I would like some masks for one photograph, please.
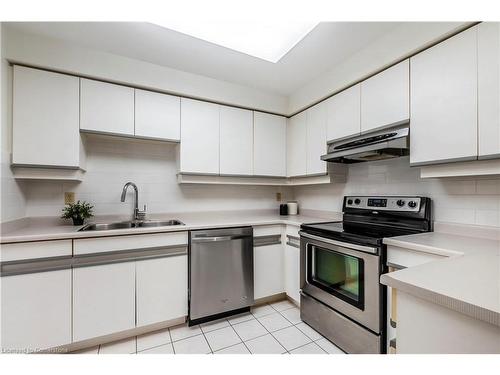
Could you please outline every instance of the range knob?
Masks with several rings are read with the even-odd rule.
[[[410,208],[415,208],[417,205],[418,204],[414,201],[410,201],[409,200],[408,205]]]
[[[350,205],[354,204],[353,203],[353,200],[352,199],[348,199],[347,203]]]
[[[398,207],[403,207],[405,205],[405,201],[401,199],[398,199],[396,203]]]
[[[354,201],[355,204],[358,205],[362,202],[361,201],[359,198],[356,198]]]

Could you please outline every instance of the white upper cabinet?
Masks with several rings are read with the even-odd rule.
[[[282,177],[286,176],[286,117],[274,115],[258,112],[254,112],[254,144],[253,148],[254,168],[254,175],[261,176],[278,176]]]
[[[253,175],[253,111],[225,106],[220,106],[220,175]]]
[[[81,78],[80,82],[81,86],[80,95],[80,129],[93,132],[99,132],[126,135],[134,135],[134,89],[129,87],[97,81]]]
[[[497,157],[500,153],[500,24],[496,22],[486,22],[478,25],[478,122],[479,148],[478,152],[479,158]]]
[[[140,137],[155,138],[166,140],[176,141],[180,141],[180,98],[178,97],[159,93],[143,90],[135,89],[135,135]]]
[[[341,139],[346,137],[353,136],[360,134],[361,128],[361,110],[360,106],[361,94],[361,85],[357,84],[333,96],[326,101],[327,121],[327,140],[330,141]]]
[[[361,132],[365,132],[398,123],[408,121],[409,117],[409,60],[406,60],[366,80],[361,83]]]
[[[290,118],[287,127],[287,177],[300,176],[305,176],[307,173],[307,165],[306,161],[307,149],[307,142],[306,138],[307,134],[307,115],[306,110]]]
[[[180,156],[180,173],[215,174],[219,174],[219,133],[220,105],[194,100],[181,98],[181,133]]]
[[[327,170],[327,163],[319,158],[326,153],[327,149],[326,122],[326,107],[324,101],[312,107],[307,110],[307,131],[306,138],[307,142],[306,163],[306,174],[311,175],[326,174]]]
[[[477,61],[477,28],[474,27],[451,38],[411,58],[411,113],[410,162],[414,165],[442,163],[449,161],[477,159],[477,75],[478,70]]]
[[[13,140],[12,161],[14,165],[79,168],[82,162],[79,129],[79,78],[67,75],[55,73],[19,66],[14,66],[13,91]]]

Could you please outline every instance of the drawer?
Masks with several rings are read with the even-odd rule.
[[[299,235],[298,233],[300,229],[300,225],[287,225],[286,228],[286,234],[290,236],[297,237],[299,237]]]
[[[429,253],[421,252],[395,246],[387,246],[387,264],[393,266],[397,266],[394,268],[403,268],[410,267],[418,265],[445,258],[444,256]]]
[[[164,247],[177,246],[188,246],[188,232],[184,231],[182,232],[163,233],[155,234],[149,234],[96,238],[78,239],[74,241],[74,255],[80,255],[96,253],[107,252],[130,250],[137,250]]]
[[[0,261],[3,262],[41,258],[57,257],[64,256],[72,256],[72,240],[55,240],[53,241],[23,242],[21,243],[3,244],[0,247]]]
[[[257,226],[253,227],[253,236],[256,237],[262,236],[277,235],[281,235],[283,227],[282,225],[268,225],[264,226]]]

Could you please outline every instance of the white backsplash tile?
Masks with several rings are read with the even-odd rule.
[[[500,179],[420,179],[420,168],[409,167],[409,157],[404,157],[396,159],[349,165],[347,183],[297,187],[293,189],[294,197],[302,208],[340,211],[342,204],[343,195],[367,195],[372,194],[417,195],[430,196],[433,201],[433,214],[436,221],[455,223],[494,226],[500,226]]]
[[[123,185],[129,181],[136,183],[139,189],[139,207],[147,206],[147,213],[157,213],[195,211],[252,209],[277,209],[278,204],[275,200],[275,193],[281,191],[286,199],[292,196],[291,189],[275,187],[251,186],[225,186],[181,185],[177,184],[176,145],[152,141],[138,141],[122,138],[112,138],[101,136],[88,136],[87,145],[87,171],[82,182],[36,181],[23,182],[26,202],[26,216],[52,216],[59,215],[63,206],[63,195],[65,191],[74,191],[76,200],[86,200],[95,206],[95,215],[116,214],[131,214],[133,209],[133,191],[129,189],[125,202],[121,202],[120,198]]]
[[[500,179],[489,178],[469,179],[419,179],[420,168],[410,168],[408,157],[385,161],[349,165],[347,182],[287,188],[256,186],[225,186],[181,185],[177,184],[177,145],[151,141],[136,141],[127,139],[90,136],[87,143],[87,170],[83,182],[35,181],[17,181],[13,178],[8,165],[10,156],[8,144],[2,151],[2,221],[28,216],[58,216],[63,206],[63,195],[65,191],[75,191],[76,199],[90,201],[95,207],[95,215],[116,214],[127,215],[132,213],[133,200],[132,191],[128,192],[126,202],[120,202],[121,189],[127,181],[134,181],[139,187],[139,206],[146,204],[148,213],[251,209],[276,209],[275,192],[281,191],[285,199],[297,199],[301,208],[308,209],[341,211],[343,195],[393,194],[430,196],[433,200],[433,213],[435,221],[492,226],[500,226]]]

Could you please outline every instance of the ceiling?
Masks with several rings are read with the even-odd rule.
[[[86,47],[120,55],[180,70],[288,96],[307,83],[383,35],[400,25],[400,23],[382,22],[324,22],[319,24],[277,63],[272,63],[199,39],[149,23],[133,22],[10,22],[7,26],[23,32],[54,38]]]

